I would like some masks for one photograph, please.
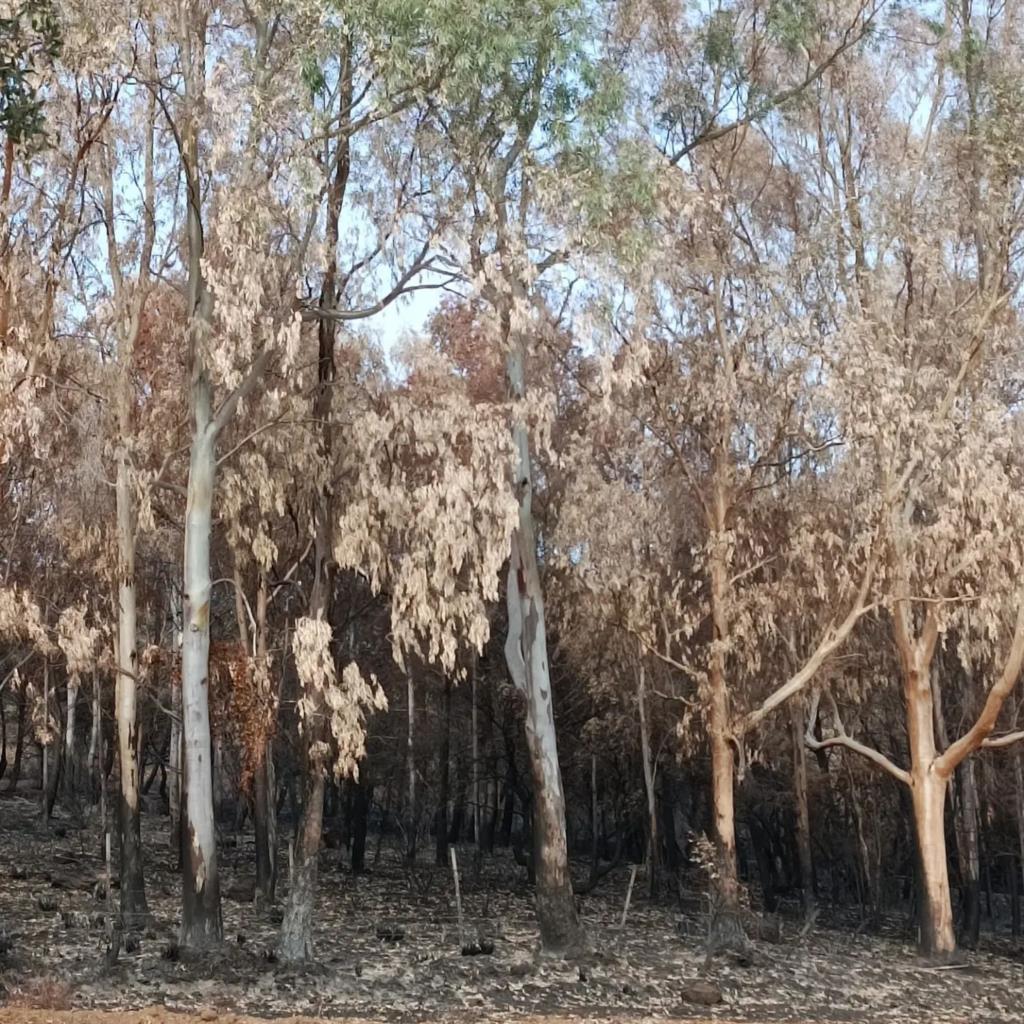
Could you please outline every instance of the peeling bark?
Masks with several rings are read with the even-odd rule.
[[[507,580],[508,630],[505,652],[510,675],[526,699],[525,729],[533,784],[533,825],[536,904],[542,947],[549,952],[566,952],[579,946],[583,935],[576,910],[569,867],[565,817],[565,800],[559,763],[553,709],[542,590],[536,551],[536,530],[532,510],[532,472],[528,431],[525,422],[517,421],[512,427],[516,452],[514,484],[519,506],[518,527],[513,531]],[[515,338],[506,359],[507,379],[512,400],[522,401],[526,394],[523,341]]]

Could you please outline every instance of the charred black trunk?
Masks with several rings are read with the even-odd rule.
[[[354,784],[352,804],[351,870],[354,875],[363,874],[365,870],[365,859],[369,814],[372,797],[372,786],[365,778],[361,778]]]
[[[266,754],[264,754],[254,770],[253,787],[253,814],[255,838],[256,868],[256,891],[260,903],[272,903],[275,897],[276,885],[275,857],[271,842],[270,815],[274,813],[273,801],[268,782]]]
[[[141,841],[141,824],[139,808],[132,808],[121,792],[119,799],[120,884],[120,900],[121,914],[125,927],[130,929],[140,926],[149,916],[144,884],[143,857]]]
[[[448,813],[450,770],[450,727],[452,692],[451,679],[445,679],[440,744],[438,758],[438,804],[435,821],[435,862],[440,867],[446,867],[448,855]]]

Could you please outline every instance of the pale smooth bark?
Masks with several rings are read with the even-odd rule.
[[[77,814],[77,748],[76,721],[77,705],[80,687],[77,675],[72,675],[67,681],[67,692],[64,746],[64,794],[69,810]],[[0,740],[5,741],[5,735]]]
[[[122,452],[118,460],[116,488],[118,558],[118,650],[115,697],[120,777],[119,802],[120,878],[121,913],[127,927],[133,927],[148,915],[144,883],[141,835],[137,722],[137,620],[135,578],[135,534],[126,454]]]
[[[192,402],[195,421],[187,490],[184,563],[184,629],[181,664],[181,688],[183,735],[182,818],[183,911],[180,940],[182,945],[200,950],[220,942],[223,937],[213,798],[212,742],[208,698],[208,681],[210,634],[210,539],[212,528],[212,499],[215,469],[214,439],[211,427],[210,387],[203,369],[192,380]]]
[[[512,425],[515,450],[514,486],[519,508],[518,522],[512,536],[507,582],[508,630],[505,651],[510,676],[526,700],[525,728],[533,782],[533,823],[536,905],[542,945],[547,952],[561,952],[577,947],[582,939],[569,868],[565,818],[565,800],[559,762],[553,708],[542,589],[536,551],[537,540],[532,508],[533,482],[528,427],[519,419]],[[526,396],[524,340],[513,338],[506,360],[506,374],[511,399],[520,403]]]

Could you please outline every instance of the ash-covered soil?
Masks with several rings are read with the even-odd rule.
[[[10,947],[0,962],[0,1024],[136,1024],[299,1016],[393,1021],[522,1020],[538,1015],[581,1020],[681,1019],[750,1022],[803,1021],[983,1024],[1024,1019],[1024,957],[1017,939],[991,934],[955,968],[933,968],[917,959],[905,915],[889,919],[881,935],[869,935],[841,916],[823,912],[815,928],[804,935],[797,915],[783,918],[782,943],[754,943],[752,960],[704,957],[705,918],[697,900],[683,913],[675,900],[648,901],[638,878],[626,926],[618,928],[630,870],[611,873],[580,905],[591,949],[570,961],[537,957],[532,900],[523,869],[499,855],[475,869],[472,849],[460,850],[463,898],[470,925],[494,943],[491,955],[462,956],[451,873],[424,863],[413,872],[385,847],[375,864],[373,843],[368,847],[369,874],[357,878],[348,873],[337,851],[324,851],[316,922],[317,963],[300,967],[279,963],[273,955],[281,907],[258,909],[251,903],[252,837],[222,836],[221,858],[225,943],[219,953],[190,959],[175,947],[181,889],[163,817],[144,817],[147,891],[154,922],[112,965],[107,960],[107,910],[98,827],[76,827],[64,817],[43,825],[36,801],[23,795],[0,797],[0,925],[7,930]],[[722,1002],[711,1006],[694,1001],[696,979],[720,989]],[[71,1010],[135,1011],[108,1015],[45,1012]]]

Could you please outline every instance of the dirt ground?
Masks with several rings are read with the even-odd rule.
[[[159,1007],[150,1007],[141,1010],[129,1011],[107,1011],[83,1010],[61,1011],[12,1009],[0,1009],[0,1024],[207,1024],[212,1021],[216,1024],[266,1024],[266,1019],[230,1014],[214,1016],[210,1014],[203,1016],[173,1012]],[[580,1024],[583,1018],[506,1016],[503,1021],[513,1020],[516,1024]],[[289,1017],[275,1020],[275,1024],[329,1024],[325,1018]],[[345,1024],[377,1024],[377,1022],[362,1018],[345,1018]],[[731,1024],[725,1020],[703,1021],[691,1019],[684,1024]],[[474,1014],[472,1021],[487,1021],[488,1017]],[[660,1024],[674,1024],[671,1020],[659,1017]],[[641,1024],[642,1019],[637,1018],[631,1024]],[[454,1021],[449,1017],[445,1017],[444,1022]],[[588,1022],[599,1018],[587,1017]],[[433,1024],[427,1020],[423,1024]]]
[[[451,874],[424,863],[411,874],[396,851],[368,849],[369,874],[351,877],[341,851],[324,851],[316,923],[316,964],[282,965],[274,954],[281,907],[259,909],[251,903],[252,838],[221,835],[225,944],[217,954],[188,960],[175,947],[181,891],[162,816],[144,817],[147,889],[153,922],[112,965],[106,962],[108,905],[96,884],[103,876],[98,830],[60,819],[43,826],[35,800],[25,797],[0,797],[0,926],[7,929],[11,949],[0,960],[0,1024],[191,1024],[206,1017],[228,1024],[259,1019],[380,1021],[407,1024],[431,1021],[599,1021],[832,1022],[836,1024],[989,1024],[1024,1020],[1024,957],[1019,942],[1006,934],[987,934],[982,947],[954,969],[933,968],[918,961],[906,912],[892,914],[879,934],[868,934],[846,915],[824,908],[814,929],[803,935],[795,906],[782,915],[782,943],[756,943],[748,960],[705,957],[706,916],[698,899],[648,901],[638,880],[625,929],[619,927],[629,869],[610,874],[579,906],[591,943],[587,953],[568,962],[537,957],[531,894],[523,873],[508,857],[496,857],[475,868],[471,850],[462,850],[463,898],[471,926],[494,943],[492,955],[461,956]],[[720,1005],[695,1004],[687,993],[695,980],[712,982],[723,995]]]

